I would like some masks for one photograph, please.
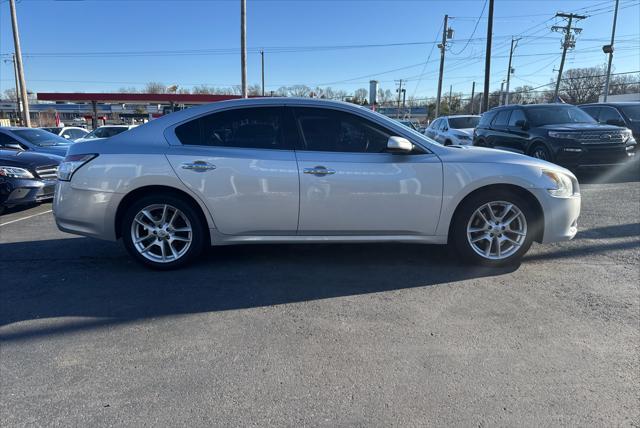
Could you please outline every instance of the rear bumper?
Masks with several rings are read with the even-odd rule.
[[[115,215],[118,205],[122,198],[123,194],[93,190],[75,189],[70,182],[60,181],[57,186],[53,203],[53,212],[58,228],[64,232],[108,240],[116,240],[115,225]]]
[[[12,207],[20,205],[42,202],[53,199],[56,182],[56,180],[38,180],[28,179],[2,178],[0,181],[0,204],[6,207]]]

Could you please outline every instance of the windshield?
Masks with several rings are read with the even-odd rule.
[[[55,134],[58,135],[62,129],[61,127],[44,127],[39,129],[42,129]]]
[[[576,123],[597,123],[589,114],[574,106],[562,106],[546,105],[544,106],[534,107],[526,109],[526,114],[531,125],[534,126],[540,126],[557,124]]]
[[[400,121],[400,123],[410,128],[415,130],[416,128],[416,127],[413,122],[409,121]]]
[[[640,105],[629,105],[631,106],[626,106],[622,107],[622,110],[629,119],[629,120],[634,121],[640,121]]]
[[[466,116],[464,117],[449,117],[448,122],[449,120],[449,127],[455,129],[463,129],[474,128],[478,125],[480,117],[478,116]]]
[[[43,146],[62,145],[69,145],[69,142],[65,139],[58,136],[48,131],[41,129],[22,129],[18,130],[13,130],[12,132],[22,138],[35,145],[43,147]]]

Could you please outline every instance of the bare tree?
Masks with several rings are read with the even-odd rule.
[[[293,97],[307,97],[311,94],[311,90],[308,86],[304,85],[294,85],[290,87],[289,86],[288,91],[289,95]]]
[[[612,76],[610,83],[610,94],[615,95],[631,93],[640,93],[640,73],[631,74],[617,75]]]
[[[135,93],[139,92],[137,88],[133,87],[122,87],[118,89],[119,94],[120,93]]]
[[[9,88],[4,91],[4,98],[12,101],[17,102],[18,98],[18,94],[15,88]]]
[[[565,72],[560,83],[560,88],[564,101],[573,104],[579,104],[591,102],[597,102],[599,96],[602,92],[605,81],[605,70],[603,65],[599,67],[593,67],[570,69]]]
[[[260,84],[250,84],[248,88],[248,95],[251,95],[256,96],[261,95],[262,91],[262,88]]]
[[[354,95],[352,101],[354,103],[362,105],[367,104],[368,90],[364,88],[360,88],[354,91]]]
[[[148,82],[145,86],[144,92],[153,94],[166,93],[167,89],[166,85],[163,84],[159,82]]]

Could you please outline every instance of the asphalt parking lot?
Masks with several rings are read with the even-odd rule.
[[[551,245],[535,245],[521,265],[507,269],[474,268],[457,263],[442,247],[411,245],[292,245],[212,248],[194,267],[172,272],[150,272],[129,259],[120,244],[67,235],[57,230],[48,204],[0,216],[0,418],[3,426],[24,425],[96,426],[129,425],[319,426],[532,425],[640,426],[640,176],[637,168],[616,173],[603,171],[581,175],[583,202],[580,231],[574,241]]]

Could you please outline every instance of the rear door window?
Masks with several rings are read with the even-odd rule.
[[[624,123],[623,119],[619,113],[615,108],[603,106],[600,111],[598,118],[598,122],[604,124],[608,121],[618,121],[616,122]]]
[[[519,109],[517,109],[512,111],[508,124],[510,128],[516,128],[516,122],[520,120],[526,120],[526,117],[523,111]]]
[[[213,113],[193,120],[180,125],[175,130],[176,135],[182,144],[236,148],[265,149],[288,149],[292,147],[283,139],[283,115],[282,108],[276,107],[254,107],[236,109]]]

